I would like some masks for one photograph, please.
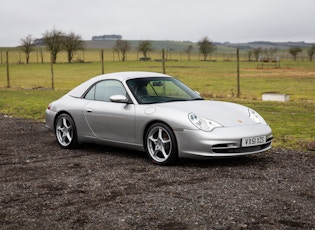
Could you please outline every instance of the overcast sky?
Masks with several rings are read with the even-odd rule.
[[[197,42],[206,36],[212,41],[219,42],[282,41],[303,41],[315,44],[315,0],[309,0],[87,0],[2,0],[0,4],[0,47],[7,46],[16,46],[20,44],[20,40],[30,34],[35,38],[40,38],[46,31],[50,31],[54,28],[67,33],[72,32],[81,35],[84,40],[90,40],[93,35],[115,34],[122,35],[125,40],[172,40]]]

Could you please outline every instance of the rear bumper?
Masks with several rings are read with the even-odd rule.
[[[46,123],[45,125],[48,129],[53,130],[54,130],[54,118],[55,120],[56,113],[48,109],[46,109]]]

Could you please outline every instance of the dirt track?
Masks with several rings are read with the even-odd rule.
[[[293,151],[273,150],[268,153],[248,157],[200,161],[182,160],[176,166],[164,167],[153,165],[143,153],[94,145],[87,145],[75,150],[64,150],[59,147],[53,136],[42,123],[22,119],[8,118],[0,114],[0,229],[204,229],[315,229],[315,181],[314,168],[315,158],[314,153],[298,153]]]

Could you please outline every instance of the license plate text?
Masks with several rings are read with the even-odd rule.
[[[246,138],[242,139],[242,147],[255,146],[263,144],[266,142],[266,137],[264,136],[260,136],[258,137],[254,137]]]

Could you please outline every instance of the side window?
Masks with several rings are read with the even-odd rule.
[[[95,85],[94,85],[85,96],[86,99],[94,100],[95,96]]]
[[[88,99],[93,100],[110,102],[110,100],[109,98],[113,95],[126,95],[126,92],[122,83],[116,80],[107,80],[96,83],[93,87],[92,87],[86,95],[85,98]]]

